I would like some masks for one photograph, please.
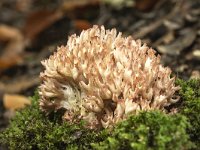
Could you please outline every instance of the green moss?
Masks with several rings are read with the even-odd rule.
[[[138,150],[143,150],[147,149],[151,150],[155,149],[162,150],[166,149],[171,150],[187,149],[191,148],[192,144],[189,140],[189,136],[186,133],[186,129],[189,125],[185,117],[179,114],[175,115],[167,115],[163,113],[156,111],[150,112],[142,112],[136,116],[132,116],[126,121],[120,123],[112,132],[112,136],[108,137],[103,141],[99,143],[92,144],[93,148],[100,150],[114,149],[117,150],[125,150],[129,149]]]
[[[107,150],[120,149],[120,150],[127,149],[134,149],[138,150],[149,149],[149,150],[156,149],[160,150],[169,149],[187,149],[194,148],[193,142],[198,146],[200,146],[200,121],[199,117],[200,109],[200,102],[199,98],[200,94],[199,84],[200,84],[199,80],[191,80],[186,82],[181,80],[176,81],[182,88],[179,93],[182,101],[178,106],[179,106],[180,113],[173,115],[167,115],[158,111],[142,112],[135,116],[131,116],[125,121],[118,124],[111,132],[107,130],[97,131],[86,129],[84,127],[84,121],[77,124],[71,124],[66,122],[62,122],[61,115],[62,117],[62,111],[45,116],[40,110],[38,106],[38,100],[39,98],[37,94],[32,98],[32,105],[18,112],[11,122],[9,127],[4,132],[0,134],[0,143],[8,145],[10,149],[59,149],[59,150],[66,149],[70,150],[87,149]]]
[[[32,105],[18,112],[14,118],[11,122],[10,126],[4,133],[0,134],[0,142],[9,146],[9,149],[14,149],[12,150],[19,149],[23,150],[32,149],[54,149],[52,150],[61,149],[85,149],[90,148],[90,142],[96,142],[102,138],[104,132],[101,132],[101,135],[91,130],[82,128],[84,124],[82,121],[78,124],[71,124],[61,121],[60,112],[56,114],[51,114],[50,117],[45,116],[39,109],[38,104],[38,100],[39,98],[37,94],[32,98]]]
[[[195,142],[198,148],[199,146],[200,148],[200,79],[191,79],[193,80],[185,81],[181,80],[177,80],[177,84],[181,86],[181,90],[179,92],[180,97],[181,95],[182,104],[180,108],[180,113],[188,118],[188,119],[191,124],[190,128],[188,128],[188,134],[190,134],[191,140]]]

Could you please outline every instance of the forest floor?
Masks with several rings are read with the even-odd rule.
[[[155,50],[161,57],[161,63],[165,66],[169,66],[177,77],[183,79],[196,78],[200,78],[200,0],[189,1],[185,0],[134,0],[128,6],[121,4],[106,4],[102,2],[104,0],[82,0],[78,1],[68,0],[60,0],[56,1],[50,0],[43,2],[39,0],[1,0],[0,3],[0,131],[7,127],[10,119],[14,115],[15,109],[21,107],[26,101],[27,97],[32,95],[37,87],[40,83],[39,74],[43,69],[40,61],[47,58],[55,51],[57,46],[66,44],[68,36],[74,33],[79,34],[83,29],[87,29],[91,27],[95,24],[100,25],[104,25],[107,29],[114,28],[122,32],[124,36],[131,35],[136,39],[140,39]]]

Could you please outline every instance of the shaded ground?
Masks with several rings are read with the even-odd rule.
[[[12,116],[13,112],[5,108],[4,99],[5,94],[18,94],[28,96],[33,95],[35,89],[40,83],[38,76],[42,68],[40,61],[48,57],[60,44],[66,44],[67,36],[76,33],[80,33],[81,30],[89,28],[94,24],[103,25],[107,28],[115,28],[119,31],[121,31],[126,35],[130,35],[137,39],[141,39],[156,50],[162,57],[162,62],[165,66],[169,66],[172,70],[174,74],[181,78],[186,79],[200,76],[200,0],[189,1],[185,0],[141,0],[135,1],[135,4],[128,7],[117,8],[119,7],[103,3],[99,0],[84,0],[80,1],[64,0],[54,1],[50,0],[43,2],[37,0],[33,1],[29,0],[1,0],[0,5],[0,93],[0,129],[3,130],[8,124],[8,119]]]

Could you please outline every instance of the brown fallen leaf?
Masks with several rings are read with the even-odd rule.
[[[29,100],[30,99],[22,95],[12,94],[4,94],[3,99],[3,103],[5,108],[8,109],[14,110],[18,109],[23,108],[27,105],[30,105],[31,103],[31,101]]]
[[[51,25],[63,17],[63,13],[59,10],[54,11],[50,10],[41,10],[34,12],[29,15],[27,19],[23,30],[25,37],[31,40],[33,40],[40,32],[44,30]]]
[[[2,24],[0,24],[0,41],[8,41],[14,39],[21,39],[23,37],[20,31],[19,30],[19,29],[9,26]]]
[[[66,0],[68,1],[64,1],[61,7],[61,9],[65,11],[65,12],[68,11],[72,11],[78,8],[83,7],[90,5],[95,5],[99,4],[101,0],[82,0],[78,1],[78,0],[77,1],[73,0]]]
[[[74,27],[79,30],[82,31],[80,30],[85,30],[92,27],[92,23],[91,25],[87,20],[77,20],[79,19],[73,21],[73,23]]]
[[[23,31],[24,34],[26,38],[30,39],[28,40],[33,40],[36,36],[54,23],[62,18],[62,17],[67,16],[70,18],[74,18],[74,16],[75,16],[82,14],[83,10],[81,10],[81,8],[85,8],[87,6],[97,6],[95,5],[99,4],[99,0],[80,0],[82,1],[66,0],[68,1],[63,1],[63,3],[55,10],[39,10],[28,15]],[[77,20],[79,21],[75,21],[75,26],[76,24],[77,28],[81,28],[86,29],[90,27],[90,25],[88,22],[84,21],[80,20],[82,21]]]
[[[18,55],[14,55],[7,57],[8,58],[4,57],[0,58],[0,74],[2,70],[3,72],[3,70],[8,68],[14,65],[22,63],[23,61],[22,57],[21,57]]]
[[[140,10],[143,11],[148,11],[152,9],[158,1],[159,0],[137,0],[135,4],[135,7]]]
[[[23,51],[26,45],[26,40],[25,42],[24,37],[20,30],[16,28],[10,26],[4,25],[0,25],[0,41],[7,42],[6,46],[5,47],[2,51],[2,53],[0,57],[0,72],[5,69],[13,65],[15,65],[22,62],[23,59],[21,54]]]

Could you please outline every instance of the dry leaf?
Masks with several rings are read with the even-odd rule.
[[[20,31],[19,29],[5,25],[0,25],[0,41],[4,41],[8,42],[3,51],[0,57],[0,71],[6,69],[11,66],[22,62],[22,56],[21,54],[24,49],[26,45],[26,43],[24,39],[23,35]]]
[[[14,56],[10,56],[6,58],[4,57],[5,58],[0,58],[0,72],[3,70],[8,68],[14,65],[19,64],[23,62],[23,59],[18,55],[12,55]]]
[[[95,4],[99,3],[99,0],[83,0],[79,1],[69,0],[68,1],[64,1],[60,7],[56,10],[55,11],[49,10],[40,10],[29,15],[26,21],[26,22],[23,32],[24,30],[25,37],[31,40],[33,40],[37,35],[43,31],[48,27],[60,19],[65,15],[69,17],[77,14],[75,13],[78,12],[79,12],[80,8],[82,8],[86,6],[97,5]],[[75,21],[75,26],[77,26],[77,28],[84,29],[88,29],[90,26],[91,28],[90,23],[80,20],[82,21],[77,20],[79,21]],[[81,12],[82,14],[82,11]],[[71,15],[72,14],[74,15]]]
[[[68,1],[64,1],[61,8],[62,9],[65,11],[72,11],[80,7],[84,7],[88,5],[95,5],[99,4],[100,0],[82,0],[78,1],[78,0],[77,1],[73,0],[66,0]]]
[[[22,95],[18,95],[12,94],[13,95],[9,94],[4,94],[3,99],[3,103],[5,108],[8,109],[14,110],[18,109],[23,108],[27,105],[30,105],[31,103],[31,101],[26,97]]]
[[[148,11],[153,8],[158,1],[159,0],[137,0],[135,6],[136,8],[142,11]]]
[[[73,23],[75,28],[79,30],[85,30],[92,27],[92,23],[91,25],[87,20],[74,20]]]
[[[8,41],[14,39],[21,39],[23,37],[20,31],[16,28],[1,24],[0,27],[0,41]]]
[[[33,39],[40,33],[55,22],[63,17],[63,13],[60,11],[41,10],[38,11],[33,13],[29,15],[29,16],[26,21],[25,28],[24,26],[24,31],[25,37],[31,40]]]

